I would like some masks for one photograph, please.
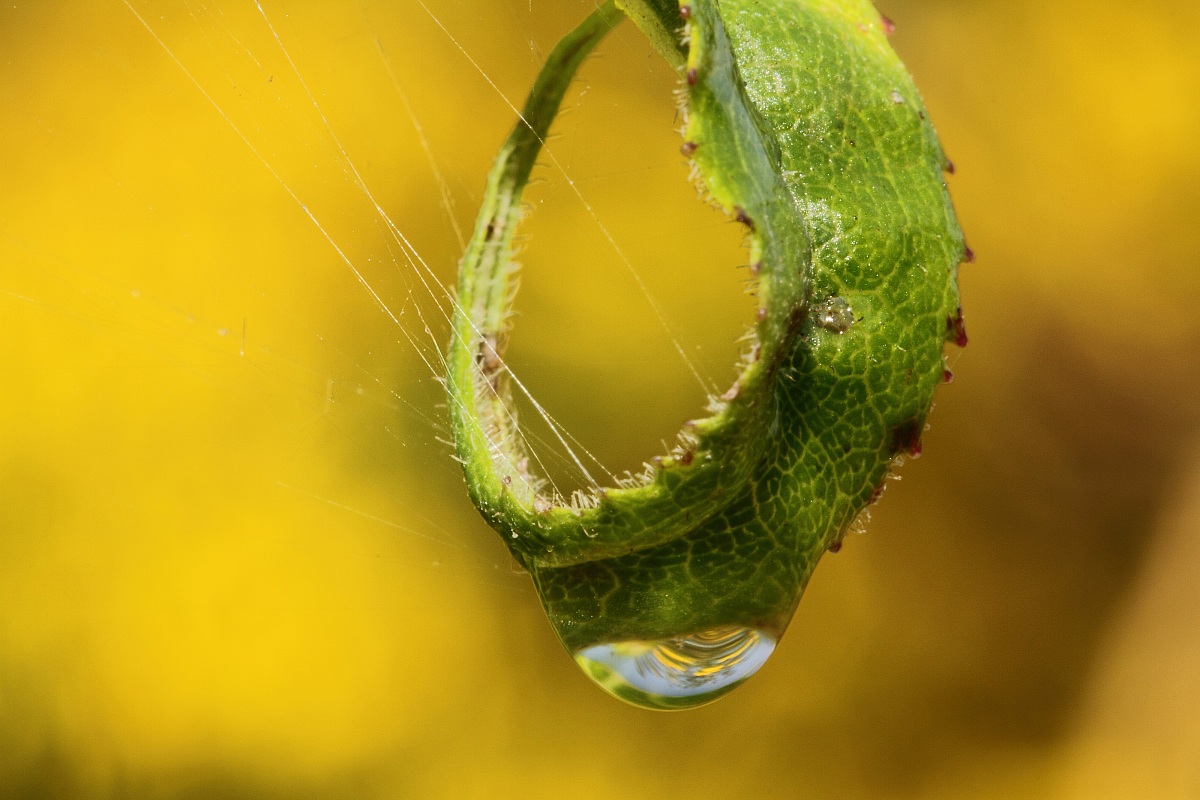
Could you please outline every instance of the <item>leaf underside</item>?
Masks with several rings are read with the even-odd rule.
[[[944,183],[945,159],[912,80],[886,41],[886,24],[867,0],[693,0],[626,0],[602,6],[554,49],[492,171],[483,207],[460,268],[458,303],[447,378],[453,434],[473,501],[532,575],[551,621],[569,650],[609,641],[655,640],[737,624],[782,634],[816,563],[878,494],[896,457],[917,450],[935,389],[944,379],[943,343],[964,342],[956,273],[966,251]],[[511,241],[521,215],[521,193],[576,68],[626,13],[679,73],[687,93],[683,152],[693,160],[706,196],[745,225],[759,306],[754,335],[730,390],[710,403],[709,414],[682,431],[678,446],[641,480],[571,501],[546,493],[521,450],[504,353],[514,292]]]

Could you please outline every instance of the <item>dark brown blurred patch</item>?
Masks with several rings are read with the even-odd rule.
[[[876,725],[863,752],[869,773],[891,788],[945,768],[946,762],[980,749],[1052,745],[1063,736],[1089,679],[1102,642],[1140,568],[1165,497],[1200,424],[1198,337],[1182,343],[1135,337],[1116,323],[1105,339],[1087,339],[1079,327],[1066,328],[1051,308],[1037,314],[1024,309],[1022,318],[1045,320],[1022,344],[1010,381],[977,373],[1005,369],[996,363],[968,368],[989,392],[953,409],[954,416],[933,415],[938,439],[937,482],[961,527],[919,526],[931,498],[908,496],[905,528],[921,531],[921,543],[908,538],[897,569],[918,571],[915,595],[893,618],[898,634],[880,639],[881,651],[900,646],[908,628],[904,614],[919,613],[941,619],[945,652],[915,655],[913,663],[897,663],[891,653],[878,652],[860,698],[862,714]],[[921,578],[944,586],[918,585]]]

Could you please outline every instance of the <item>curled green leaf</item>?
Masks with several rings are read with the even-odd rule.
[[[554,48],[492,170],[477,225],[462,262],[447,378],[453,435],[472,499],[534,581],[562,643],[597,682],[621,698],[649,707],[678,708],[704,703],[732,689],[762,665],[786,627],[820,555],[839,544],[857,515],[877,496],[896,457],[917,451],[935,388],[944,379],[943,342],[964,343],[956,271],[967,252],[942,177],[946,162],[913,83],[885,39],[888,25],[865,0],[638,0],[606,3]],[[515,287],[511,247],[526,182],[577,66],[626,14],[675,68],[687,90],[684,153],[694,161],[705,194],[745,227],[759,306],[752,338],[730,390],[710,401],[708,415],[688,426],[654,470],[627,484],[568,499],[556,496],[530,470],[517,433],[510,375],[503,360]]]

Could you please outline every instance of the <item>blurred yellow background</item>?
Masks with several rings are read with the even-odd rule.
[[[861,536],[823,564],[775,658],[747,686],[712,707],[668,716],[623,706],[589,684],[554,638],[529,584],[470,506],[447,448],[436,368],[446,296],[493,155],[548,48],[588,12],[592,0],[423,0],[249,4],[13,2],[0,11],[0,366],[0,798],[462,798],[481,797],[1200,798],[1200,220],[1200,7],[1193,0],[881,2],[958,171],[950,186],[977,260],[961,276],[971,346],[949,355],[958,380],[940,392],[922,459],[905,466]],[[634,469],[702,405],[703,393],[674,349],[677,341],[712,383],[728,382],[748,306],[738,228],[697,202],[677,145],[673,76],[627,23],[586,67],[543,169],[532,192],[512,364],[556,419],[612,470]],[[664,310],[658,320],[629,267]]]

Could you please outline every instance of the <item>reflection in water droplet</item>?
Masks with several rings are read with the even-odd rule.
[[[854,313],[848,301],[844,297],[836,296],[830,298],[816,307],[814,313],[817,324],[829,331],[840,334],[848,330],[855,321]]]
[[[756,629],[743,627],[724,627],[683,637],[650,642],[638,641],[594,645],[575,652],[576,663],[600,686],[618,698],[642,707],[665,710],[691,708],[713,701],[735,688],[759,670],[774,650],[776,643],[774,638]]]

